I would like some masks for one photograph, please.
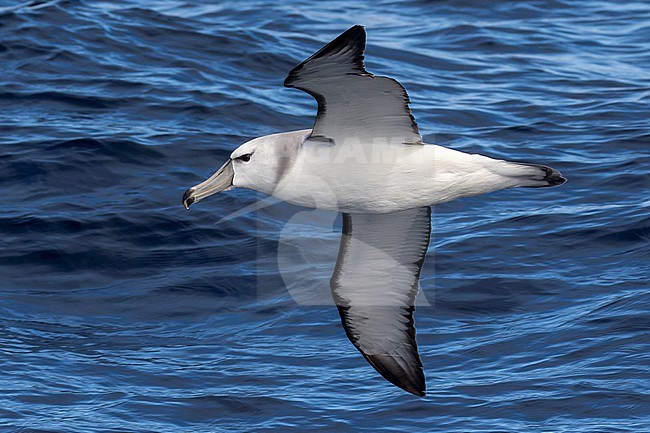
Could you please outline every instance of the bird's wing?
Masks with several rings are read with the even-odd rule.
[[[424,396],[426,387],[423,371],[417,348],[413,315],[420,273],[429,242],[431,222],[431,208],[427,206],[389,214],[343,214],[343,232],[336,266],[330,283],[334,300],[338,308],[346,335],[366,359],[383,377],[395,385],[418,396]]]
[[[408,94],[399,82],[391,78],[372,75],[365,70],[364,55],[366,36],[364,28],[359,24],[349,29],[306,60],[291,70],[284,83],[285,86],[300,89],[313,96],[318,104],[318,111],[312,135],[316,138],[325,139],[340,143],[350,140],[369,142],[383,141],[392,143],[423,144],[418,127],[410,111]]]

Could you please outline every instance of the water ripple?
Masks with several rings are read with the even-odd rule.
[[[3,139],[0,166],[3,209],[0,219],[0,361],[3,366],[0,424],[12,431],[199,431],[411,431],[640,432],[649,424],[647,351],[650,218],[648,197],[650,61],[647,49],[650,12],[646,2],[531,0],[520,2],[413,1],[239,2],[128,0],[53,0],[0,4],[0,127]],[[369,30],[368,70],[398,78],[411,93],[413,111],[428,142],[496,157],[555,165],[570,179],[562,188],[534,192],[506,191],[445,204],[434,209],[434,236],[421,279],[428,306],[417,307],[418,337],[430,389],[427,400],[411,399],[380,379],[345,339],[336,310],[329,306],[297,306],[285,287],[287,280],[325,297],[341,224],[331,215],[314,215],[313,222],[291,232],[312,247],[292,246],[296,261],[279,271],[280,232],[301,209],[279,203],[216,224],[219,220],[263,197],[248,191],[232,191],[188,213],[179,203],[184,189],[211,174],[238,144],[257,135],[309,127],[316,104],[306,95],[281,87],[285,72],[332,37],[357,22]]]

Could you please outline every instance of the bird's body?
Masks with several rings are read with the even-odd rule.
[[[511,187],[540,187],[549,185],[548,173],[539,166],[499,160],[476,154],[470,154],[432,144],[412,145],[377,140],[370,142],[352,139],[345,143],[333,144],[311,139],[311,129],[261,136],[243,145],[232,154],[233,159],[242,154],[255,153],[267,167],[263,171],[271,174],[261,181],[260,176],[235,178],[233,186],[255,189],[287,202],[300,206],[351,213],[390,213],[418,207],[437,204],[463,197],[487,193]],[[272,166],[276,160],[283,162]]]
[[[410,111],[407,93],[396,80],[369,74],[364,67],[365,32],[362,26],[354,26],[289,72],[284,85],[302,90],[315,98],[319,106],[314,128],[259,137],[239,146],[224,165],[210,178],[186,191],[182,201],[186,207],[210,195],[236,187],[253,189],[300,206],[343,212],[342,239],[330,286],[347,336],[368,362],[388,381],[413,394],[424,397],[426,386],[416,341],[413,314],[420,273],[428,248],[431,224],[431,205],[512,187],[543,187],[559,185],[565,181],[559,172],[546,166],[506,161],[423,143],[418,126]]]

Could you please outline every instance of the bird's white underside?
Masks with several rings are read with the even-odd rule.
[[[516,186],[518,172],[524,175],[528,169],[524,166],[475,154],[469,154],[432,144],[410,145],[398,143],[400,138],[366,141],[353,137],[341,143],[329,143],[310,139],[311,130],[301,130],[260,137],[244,144],[232,153],[232,159],[244,154],[254,153],[250,162],[235,164],[234,186],[255,189],[296,205],[327,210],[355,213],[388,213],[445,202],[462,197],[476,195]],[[278,164],[283,159],[286,164]]]
[[[254,189],[299,206],[343,212],[343,231],[338,258],[330,284],[346,334],[371,365],[390,382],[413,394],[424,396],[426,385],[415,338],[413,311],[419,276],[429,243],[431,205],[517,186],[554,186],[564,181],[559,172],[543,166],[510,162],[458,151],[431,144],[423,144],[418,127],[410,111],[408,95],[402,86],[392,78],[375,76],[365,70],[363,55],[365,47],[365,32],[362,26],[354,26],[290,71],[284,85],[302,90],[315,98],[318,104],[318,114],[313,128],[258,137],[240,146],[231,155],[231,159],[213,177],[187,191],[182,201],[187,206],[214,192],[231,186]]]

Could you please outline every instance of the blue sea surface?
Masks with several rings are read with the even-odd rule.
[[[499,1],[282,1],[135,0],[15,1],[0,1],[0,432],[33,432],[645,432],[650,432],[650,4],[646,1],[555,0]],[[183,192],[215,171],[238,145],[256,136],[311,127],[317,104],[307,94],[281,86],[289,69],[357,22],[367,27],[367,70],[398,79],[410,93],[413,111],[426,142],[498,158],[545,164],[559,169],[570,181],[559,188],[507,190],[435,206],[431,247],[422,273],[422,297],[414,318],[428,386],[427,398],[413,397],[380,378],[347,340],[335,307],[325,300],[339,242],[340,220],[333,214],[306,211],[243,189],[214,196],[186,211],[180,203]],[[319,294],[320,303],[296,299],[297,289]],[[248,205],[254,211],[221,220]]]

